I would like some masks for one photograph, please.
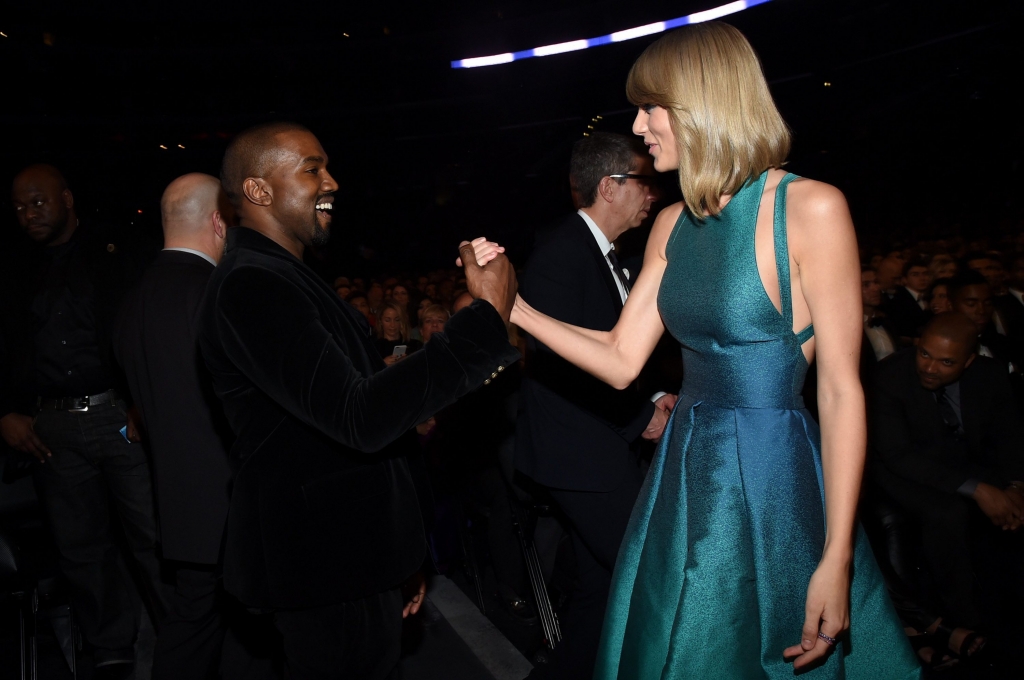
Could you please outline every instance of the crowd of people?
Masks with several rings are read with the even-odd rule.
[[[529,678],[779,677],[807,667],[817,677],[915,678],[919,663],[939,672],[1015,654],[1024,583],[1024,231],[857,247],[849,211],[835,189],[782,171],[790,140],[747,42],[734,28],[712,23],[667,35],[645,52],[631,74],[627,92],[639,109],[634,129],[646,146],[619,134],[594,133],[575,144],[570,161],[574,213],[543,234],[518,277],[498,244],[479,238],[461,245],[458,268],[321,279],[302,260],[329,236],[336,185],[316,136],[296,123],[269,123],[239,133],[225,153],[220,179],[194,172],[169,184],[160,203],[165,246],[153,262],[141,262],[104,227],[79,216],[71,188],[57,167],[32,164],[12,179],[12,203],[29,246],[6,271],[0,345],[0,431],[12,465],[32,473],[97,678],[130,677],[143,609],[157,630],[153,678],[278,677],[283,657],[290,678],[391,678],[400,656],[402,619],[417,612],[426,591],[424,572],[443,571],[464,557],[457,545],[468,514],[482,521],[499,599],[526,626],[537,619],[515,508],[543,506],[572,549],[573,579],[559,610],[564,639]],[[706,96],[710,110],[733,106],[713,93],[660,87],[665,61],[709,53],[703,68],[740,79],[768,116],[744,148],[759,149],[716,184],[680,150],[681,110],[664,97]],[[643,262],[620,262],[615,244],[626,232],[654,221]],[[687,201],[658,211],[655,173],[675,170]],[[656,391],[644,379],[644,367],[683,379]],[[549,579],[557,551],[535,537]]]

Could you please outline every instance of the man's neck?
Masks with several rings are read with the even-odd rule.
[[[300,241],[286,234],[278,224],[260,224],[241,216],[239,224],[240,227],[247,228],[257,232],[274,242],[290,253],[300,261],[303,259],[305,245]]]
[[[621,229],[615,230],[608,225],[612,222],[611,216],[605,213],[605,211],[597,209],[596,205],[579,209],[588,215],[597,226],[599,230],[603,233],[610,243],[614,243],[616,239],[624,233],[627,229]]]
[[[69,242],[80,224],[76,216],[73,214],[69,217],[69,221],[66,226],[65,230],[62,234],[52,241],[46,244],[46,247],[56,247],[61,246]]]
[[[874,317],[877,313],[877,308],[872,305],[863,305],[863,315],[866,319],[870,319]]]
[[[218,260],[217,256],[208,245],[204,243],[200,243],[187,239],[166,239],[163,247],[165,250],[170,249],[182,249],[189,250],[201,253],[205,255],[216,262]]]

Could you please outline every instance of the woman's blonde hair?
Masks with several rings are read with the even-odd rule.
[[[787,157],[791,142],[790,131],[779,113],[771,96],[759,61],[750,44],[738,29],[720,22],[708,22],[685,27],[667,34],[647,48],[631,68],[626,85],[627,98],[637,106],[658,105],[668,111],[678,151],[680,187],[687,206],[698,219],[719,213],[721,196],[735,194],[746,183],[761,175],[766,169],[782,167]]]
[[[400,322],[400,335],[403,342],[408,342],[409,338],[409,326],[405,310],[401,304],[391,300],[387,300],[382,303],[377,315],[376,333],[379,338],[385,338],[382,318],[384,313],[388,310],[393,310],[398,313]]]

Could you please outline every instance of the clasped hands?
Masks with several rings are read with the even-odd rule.
[[[459,248],[460,256],[456,261],[457,266],[464,267],[468,291],[474,298],[488,301],[498,312],[507,324],[516,298],[518,284],[514,269],[504,253],[505,249],[497,244],[480,237],[471,242],[463,241]]]
[[[1005,531],[1018,531],[1024,523],[1024,492],[1018,485],[1011,486],[1006,489],[1001,489],[995,486],[982,482],[977,485],[972,497],[981,509],[995,526],[999,526]]]

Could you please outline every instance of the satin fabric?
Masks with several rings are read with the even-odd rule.
[[[681,394],[631,518],[615,570],[595,676],[599,680],[674,680],[688,678],[791,678],[794,667],[783,659],[783,650],[801,640],[807,586],[821,556],[826,535],[819,430],[798,396],[808,367],[800,346],[814,333],[812,328],[794,334],[785,223],[786,186],[795,176],[786,175],[776,196],[774,235],[783,310],[777,310],[766,293],[757,269],[754,247],[756,219],[767,172],[737,193],[718,217],[697,221],[684,211],[667,245],[668,263],[659,294],[659,307],[667,328],[682,345],[685,375]],[[857,530],[851,594],[851,628],[825,663],[800,677],[893,680],[920,677],[920,668],[894,611],[863,531]]]

